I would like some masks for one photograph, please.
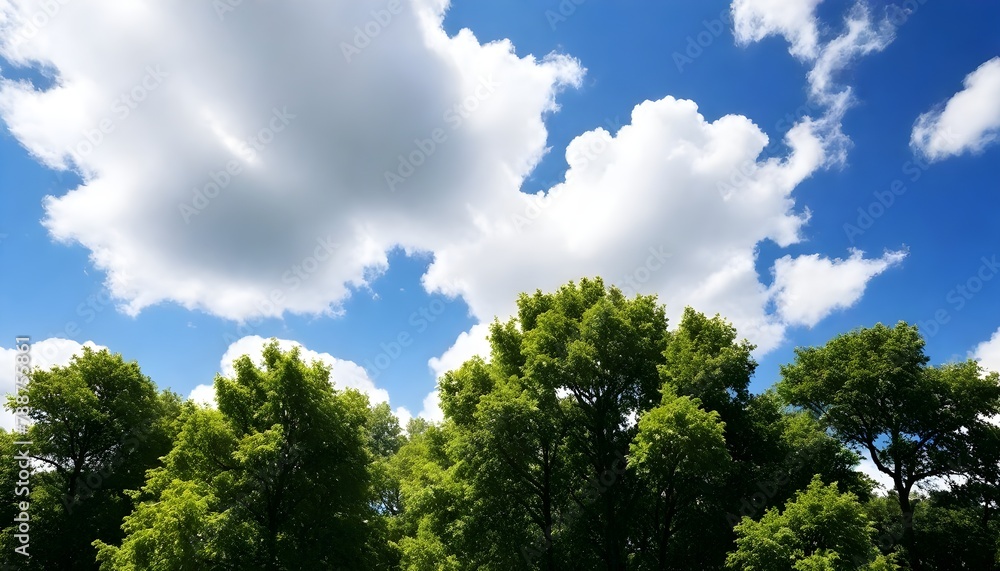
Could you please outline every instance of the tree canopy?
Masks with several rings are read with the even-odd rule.
[[[0,431],[0,451],[11,460],[0,466],[0,561],[28,569],[162,570],[323,569],[418,571],[527,570],[712,570],[797,571],[997,569],[1000,558],[1000,377],[971,361],[931,365],[916,327],[903,323],[855,329],[817,347],[799,348],[773,388],[756,394],[748,389],[756,368],[753,349],[726,319],[687,308],[674,328],[654,296],[627,296],[599,279],[584,279],[551,291],[520,295],[514,317],[490,325],[489,354],[472,358],[438,379],[444,422],[415,418],[402,427],[388,406],[342,386],[322,362],[305,363],[298,348],[284,351],[273,340],[256,359],[244,355],[233,363],[233,374],[214,378],[216,403],[208,407],[159,389],[136,364],[106,350],[85,349],[66,366],[31,370],[25,394],[9,396],[8,409],[23,407],[32,423],[26,434]],[[893,483],[884,494],[858,467],[863,455]],[[20,518],[30,530],[30,558],[18,554]],[[18,490],[30,475],[30,503]]]

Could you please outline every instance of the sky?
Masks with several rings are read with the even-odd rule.
[[[854,328],[905,321],[919,325],[932,364],[975,358],[992,371],[1000,367],[1000,189],[995,170],[1000,152],[1000,4],[974,1],[672,0],[661,2],[594,0],[357,0],[351,2],[240,0],[182,3],[0,0],[0,391],[14,390],[15,336],[31,336],[34,365],[63,365],[85,344],[123,354],[162,387],[211,403],[211,381],[243,353],[257,357],[269,337],[330,365],[335,386],[357,388],[406,417],[440,419],[435,379],[477,353],[488,358],[487,326],[512,315],[519,292],[550,291],[571,280],[599,276],[630,294],[657,294],[673,327],[686,306],[728,318],[757,348],[753,391],[770,388],[797,347],[818,345]],[[0,412],[0,426],[13,427],[11,415]]]

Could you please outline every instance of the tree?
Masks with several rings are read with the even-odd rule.
[[[160,457],[169,450],[173,421],[180,409],[180,397],[170,392],[159,393],[151,380],[142,373],[137,363],[124,361],[121,355],[84,347],[82,354],[74,356],[67,366],[31,370],[27,387],[21,397],[27,396],[26,414],[34,424],[18,439],[33,442],[26,447],[36,466],[31,478],[32,557],[25,562],[29,568],[52,569],[58,568],[95,569],[94,550],[90,543],[95,540],[116,541],[121,539],[121,519],[132,510],[132,501],[125,491],[141,486],[146,470],[158,466]],[[21,407],[12,395],[6,405],[11,409]]]
[[[464,556],[466,541],[464,533],[471,527],[467,525],[471,510],[467,500],[466,487],[455,480],[453,473],[454,465],[447,450],[454,440],[454,427],[448,424],[443,427],[431,424],[421,418],[414,418],[408,423],[406,441],[389,462],[390,476],[399,482],[400,511],[390,522],[390,541],[398,546],[401,553],[400,569],[407,571],[456,571],[472,568],[467,562],[459,563],[459,559]]]
[[[890,563],[879,555],[873,541],[875,529],[866,516],[861,504],[853,494],[839,492],[835,484],[824,485],[821,479],[816,475],[806,490],[800,492],[780,511],[776,508],[770,508],[758,522],[746,517],[737,526],[736,550],[727,557],[727,566],[732,570],[779,571],[848,571],[884,568]]]
[[[853,469],[858,457],[824,432],[824,428],[804,414],[789,414],[783,401],[771,391],[756,396],[750,393],[749,384],[757,365],[752,356],[753,345],[739,338],[733,325],[718,315],[711,318],[687,307],[677,328],[668,332],[664,363],[658,367],[665,392],[669,386],[678,394],[698,399],[703,409],[717,413],[725,428],[725,444],[730,459],[715,475],[721,479],[710,492],[700,496],[695,504],[699,511],[686,513],[685,524],[677,530],[675,546],[684,549],[683,559],[709,565],[721,565],[733,539],[732,528],[743,514],[756,518],[768,507],[782,504],[798,490],[807,487],[813,474],[820,473],[826,483],[838,481],[842,490],[867,496],[870,487]],[[656,505],[647,499],[642,506]]]
[[[679,397],[667,385],[661,405],[643,414],[639,421],[637,434],[631,445],[629,463],[650,493],[644,495],[646,500],[643,510],[642,532],[636,534],[634,541],[638,544],[638,558],[643,568],[666,570],[676,567],[671,559],[674,537],[689,507],[724,482],[722,478],[730,460],[724,437],[724,425],[715,411],[708,412],[700,408],[700,402],[687,396]]]
[[[787,401],[810,411],[843,440],[868,452],[877,469],[892,478],[904,523],[904,541],[912,567],[919,569],[920,563],[914,548],[910,494],[914,485],[920,481],[957,472],[954,458],[961,458],[967,448],[966,433],[1000,410],[1000,379],[995,373],[984,377],[974,360],[931,368],[923,351],[924,343],[916,327],[901,322],[892,328],[880,324],[835,337],[824,346],[797,349],[795,363],[781,367],[782,378],[776,389]]]
[[[579,284],[569,283],[553,293],[521,294],[516,319],[491,326],[491,363],[474,359],[440,380],[442,408],[456,430],[454,477],[468,485],[469,500],[482,508],[471,515],[480,529],[474,552],[468,552],[470,562],[505,569],[539,566],[544,569],[560,568],[571,560],[582,566],[625,569],[627,559],[635,478],[626,473],[627,451],[636,432],[635,419],[660,401],[658,365],[662,363],[666,332],[665,314],[653,297],[639,296],[628,301],[617,288],[606,289],[601,279],[583,279]]]
[[[368,472],[371,419],[366,397],[355,391],[336,391],[330,383],[329,370],[322,363],[303,364],[297,349],[282,353],[275,340],[264,348],[262,369],[245,356],[235,361],[235,378],[216,377],[217,411],[186,404],[181,429],[163,467],[152,473],[142,492],[143,503],[125,521],[127,536],[120,547],[97,541],[102,570],[262,568],[273,570],[312,568],[374,568],[373,553],[383,548],[371,522],[378,517]]]

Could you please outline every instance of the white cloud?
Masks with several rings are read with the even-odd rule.
[[[412,413],[408,409],[404,407],[397,407],[394,412],[394,414],[397,418],[399,422],[400,427],[405,431],[406,428],[409,422],[413,417]]]
[[[320,353],[309,349],[295,341],[278,339],[279,346],[284,352],[298,346],[303,362],[309,363],[320,361],[331,369],[330,382],[338,389],[353,388],[368,395],[371,403],[389,402],[389,393],[384,389],[378,388],[368,376],[364,368],[351,361],[339,359],[327,353]],[[258,336],[247,336],[231,344],[220,361],[220,371],[223,376],[231,377],[236,374],[232,362],[244,355],[248,355],[259,366],[263,365],[262,348],[271,341]],[[212,407],[217,407],[214,384],[202,384],[195,387],[189,394],[189,398],[200,404]],[[397,407],[393,412],[400,422],[400,426],[404,428],[413,416],[406,407]],[[425,409],[417,416],[440,415],[440,410],[434,403],[429,410],[427,404],[432,401],[429,395],[424,402]]]
[[[976,359],[985,370],[993,372],[1000,372],[1000,329],[998,329],[990,339],[979,344],[972,352],[972,358]]]
[[[739,330],[766,353],[782,341],[787,323],[765,310],[771,296],[755,268],[757,243],[769,239],[784,247],[798,242],[809,213],[796,212],[791,194],[796,186],[825,164],[827,156],[823,141],[807,122],[796,125],[786,136],[792,151],[788,157],[760,157],[769,137],[747,118],[730,114],[709,123],[693,102],[671,98],[641,103],[634,109],[630,123],[613,136],[598,128],[572,140],[566,153],[570,168],[563,182],[541,197],[523,195],[518,206],[482,222],[480,238],[441,248],[423,280],[426,289],[463,297],[481,323],[513,314],[517,292],[555,289],[570,279],[597,274],[631,292],[657,293],[674,321],[687,304],[710,314],[718,312],[732,320]],[[471,353],[467,346],[481,334],[475,330],[432,365],[438,373],[456,366]]]
[[[851,88],[835,84],[835,76],[859,56],[883,49],[892,39],[893,27],[887,20],[876,24],[861,3],[848,12],[843,33],[823,43],[815,10],[818,0],[790,4],[776,0],[734,0],[732,7],[738,43],[746,44],[774,34],[788,38],[791,54],[812,64],[808,77],[810,96],[824,112],[818,117],[805,117],[784,135],[791,152],[785,157],[762,157],[770,137],[747,118],[733,114],[709,121],[698,112],[696,103],[669,97],[636,105],[629,124],[612,134],[600,128],[579,135],[566,149],[569,168],[563,183],[535,196],[521,195],[511,211],[481,220],[479,237],[439,248],[423,282],[427,290],[462,296],[480,322],[513,314],[517,292],[552,289],[583,275],[600,275],[629,292],[656,293],[666,305],[669,317],[675,322],[685,305],[727,316],[742,334],[758,346],[757,354],[767,353],[783,341],[788,325],[814,324],[819,317],[856,302],[867,281],[897,261],[898,252],[871,261],[854,254],[848,261],[832,260],[818,254],[782,263],[780,288],[771,290],[761,283],[756,269],[758,243],[768,239],[783,247],[799,242],[810,212],[796,211],[791,191],[821,168],[844,163],[850,142],[840,127],[851,100]],[[840,286],[828,288],[824,297],[810,303],[797,300],[803,278],[786,270],[803,266],[807,260],[826,269],[825,275]],[[474,353],[469,347],[472,330],[431,365],[439,375]],[[776,293],[785,312],[769,313],[766,308]]]
[[[860,299],[868,282],[874,277],[902,261],[907,256],[905,252],[888,252],[878,259],[864,259],[862,251],[852,250],[850,258],[830,260],[815,254],[795,257],[787,256],[776,260],[773,270],[775,279],[771,288],[778,313],[786,323],[812,327],[835,310],[848,308]]]
[[[825,108],[822,116],[805,120],[824,141],[828,164],[843,164],[851,141],[842,131],[842,119],[853,102],[852,88],[835,82],[836,75],[861,56],[883,50],[894,39],[895,27],[887,18],[877,23],[864,3],[859,2],[850,9],[844,21],[844,31],[826,42],[822,42],[820,25],[815,10],[822,0],[808,0],[790,3],[782,0],[734,0],[732,6],[737,42],[745,44],[773,35],[783,36],[789,43],[789,53],[812,66],[807,76],[810,98]]]
[[[339,390],[351,388],[367,394],[371,403],[375,404],[389,401],[389,393],[384,389],[378,388],[363,367],[351,361],[339,359],[327,353],[316,352],[307,348],[297,341],[278,339],[279,349],[286,351],[298,346],[303,361],[308,364],[318,360],[330,368],[330,382]],[[234,377],[235,373],[232,362],[244,355],[248,355],[257,366],[263,366],[263,349],[271,340],[254,335],[244,337],[231,344],[222,357],[220,364],[220,371],[223,376]]]
[[[56,366],[67,366],[74,355],[81,354],[84,345],[98,351],[106,348],[98,345],[89,340],[82,344],[70,339],[56,338],[50,338],[30,344],[31,366],[46,370]],[[15,361],[19,351],[15,348],[8,349],[0,347],[0,396],[4,397],[5,404],[5,395],[15,393]],[[3,408],[0,412],[0,427],[11,431],[15,426],[14,415]]]
[[[517,198],[520,181],[542,157],[547,146],[543,115],[554,110],[556,91],[579,82],[583,72],[576,61],[564,56],[518,57],[508,40],[482,45],[467,29],[449,38],[440,26],[447,1],[403,0],[401,10],[382,26],[372,14],[387,9],[384,0],[347,2],[246,2],[219,17],[212,3],[119,5],[81,0],[64,4],[48,24],[23,41],[29,20],[44,2],[0,0],[0,54],[16,65],[39,65],[58,75],[54,87],[43,92],[24,82],[0,81],[0,114],[12,133],[36,158],[55,169],[73,168],[84,175],[84,184],[62,196],[46,198],[44,223],[55,238],[88,247],[93,263],[107,274],[107,286],[131,314],[164,300],[232,319],[279,315],[284,311],[313,314],[334,312],[353,286],[362,286],[387,267],[386,251],[398,245],[411,251],[433,251],[475,232],[477,215]],[[214,195],[213,184],[225,187],[186,221],[180,205],[191,205],[197,189]],[[358,28],[379,31],[372,39],[358,36]],[[386,173],[396,173],[395,192],[391,192]]]
[[[434,390],[425,397],[422,409],[418,416],[432,422],[439,423],[444,420],[444,414],[440,406],[440,398],[438,390]]]
[[[193,389],[187,397],[200,405],[215,408],[217,405],[214,384],[199,384]]]
[[[931,160],[938,160],[968,152],[978,152],[995,141],[1000,133],[1000,57],[996,57],[984,63],[964,79],[964,88],[941,106],[920,116],[917,120],[912,131],[911,146]]]
[[[735,34],[737,42],[744,45],[761,40],[770,35],[779,35],[787,38],[791,45],[790,50],[794,56],[804,59],[814,59],[817,55],[819,39],[818,22],[815,15],[815,9],[823,0],[804,0],[793,2],[782,0],[734,0],[731,8],[734,19]]]
[[[830,40],[820,48],[808,76],[811,94],[824,102],[834,104],[850,93],[850,89],[836,85],[833,77],[859,57],[885,49],[894,38],[894,27],[887,19],[877,23],[873,21],[870,12],[864,5],[859,3],[852,8],[845,19],[845,31],[840,35]]]
[[[466,361],[477,355],[489,362],[490,354],[490,345],[488,341],[489,329],[489,323],[483,322],[475,325],[467,332],[461,333],[451,347],[439,357],[431,358],[428,363],[429,367],[433,370],[435,378],[439,378],[449,371],[458,369]]]

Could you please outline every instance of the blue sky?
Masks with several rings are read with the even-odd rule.
[[[82,2],[56,4],[0,0],[0,244],[4,275],[0,299],[0,347],[11,361],[14,336],[27,334],[38,344],[38,364],[61,363],[82,343],[93,342],[136,360],[157,383],[185,395],[211,381],[227,358],[260,348],[256,336],[297,342],[334,365],[334,377],[414,414],[434,415],[435,375],[483,349],[483,324],[511,313],[517,293],[592,275],[662,297],[672,318],[686,306],[728,317],[760,348],[755,391],[770,386],[797,346],[818,344],[855,327],[905,320],[920,324],[934,363],[974,356],[991,368],[1000,367],[1000,283],[993,262],[1000,255],[999,190],[995,169],[1000,152],[1000,6],[979,1],[770,2],[765,0],[647,2],[502,0],[371,0],[335,8],[321,2],[212,3],[210,8],[120,7]],[[222,189],[198,208],[195,196],[231,166]],[[337,246],[325,260],[307,260],[324,238]],[[286,273],[304,263],[306,270],[297,286]],[[263,303],[276,290],[282,301]]]

